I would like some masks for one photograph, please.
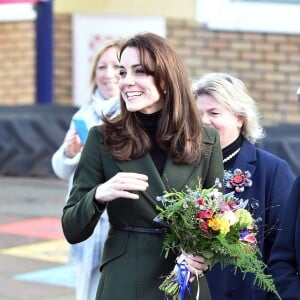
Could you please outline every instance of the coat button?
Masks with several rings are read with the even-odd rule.
[[[230,292],[230,296],[234,296],[233,297],[237,295],[237,290],[235,289],[231,289]]]

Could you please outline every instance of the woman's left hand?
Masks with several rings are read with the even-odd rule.
[[[190,254],[188,254],[186,258],[187,267],[188,269],[191,273],[190,282],[191,282],[197,277],[195,276],[201,277],[205,274],[203,273],[208,270],[208,266],[205,261],[205,258],[201,256],[197,256]]]

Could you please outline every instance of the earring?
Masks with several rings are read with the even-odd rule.
[[[167,94],[167,91],[165,90],[164,89],[163,94]]]

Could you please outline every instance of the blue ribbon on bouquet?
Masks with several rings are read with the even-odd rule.
[[[176,263],[178,268],[178,277],[177,282],[179,285],[180,289],[179,300],[184,300],[185,295],[185,291],[187,290],[191,296],[191,286],[189,282],[190,276],[190,271],[187,269],[185,260],[181,261],[183,262],[178,263],[178,262]]]
[[[185,259],[184,259],[179,262],[176,262],[177,268],[177,279],[173,281],[176,282],[179,286],[179,291],[180,291],[178,300],[184,300],[185,296],[185,292],[188,291],[191,296],[191,292],[192,294],[191,284],[189,283],[190,275],[191,274],[186,265],[186,263]],[[165,292],[164,299],[165,300],[169,300]]]

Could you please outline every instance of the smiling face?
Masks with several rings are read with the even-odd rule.
[[[243,123],[242,117],[237,116],[230,110],[219,102],[212,96],[208,94],[202,94],[196,97],[196,101],[197,107],[200,112],[203,123],[207,124],[214,127],[219,131],[221,147],[223,149],[229,145],[237,139],[240,134]]]
[[[119,91],[118,80],[119,82],[119,63],[117,57],[117,51],[115,47],[111,47],[106,49],[99,58],[97,62],[95,74],[95,80],[98,88],[106,99],[113,97],[118,95]]]
[[[139,111],[146,114],[150,114],[160,110],[163,106],[163,101],[157,88],[152,74],[147,74],[142,66],[138,49],[134,47],[126,47],[122,53],[120,60],[120,75],[119,86],[124,103],[125,102],[127,110],[131,112]],[[148,54],[147,59],[150,69],[154,71],[154,63]]]

